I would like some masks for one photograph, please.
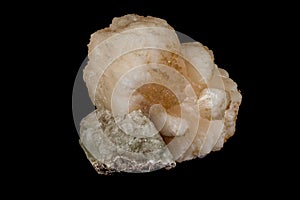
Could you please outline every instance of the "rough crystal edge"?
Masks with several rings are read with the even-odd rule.
[[[102,163],[98,160],[94,158],[92,154],[86,149],[84,145],[81,141],[80,139],[79,142],[79,143],[82,148],[83,149],[85,153],[87,158],[90,162],[98,174],[106,175],[110,175],[114,172],[118,172],[116,170],[108,167],[103,163]]]
[[[83,143],[82,143],[80,139],[79,142],[86,155],[87,158],[90,162],[97,173],[103,175],[111,175],[116,172],[134,173],[149,172],[154,171],[151,169],[155,169],[159,170],[165,168],[163,169],[169,170],[175,167],[176,167],[176,162],[171,162],[166,165],[165,163],[159,162],[154,163],[148,162],[141,164],[137,165],[137,164],[121,157],[118,157],[114,160],[116,164],[118,159],[121,162],[127,162],[125,161],[129,162],[126,164],[127,168],[126,170],[117,170],[114,168],[109,167],[105,164],[96,159],[85,147]]]

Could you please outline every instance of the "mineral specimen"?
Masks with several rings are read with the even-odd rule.
[[[183,161],[205,156],[212,151],[220,150],[226,140],[235,133],[235,123],[242,98],[235,82],[230,79],[228,73],[215,65],[212,51],[198,42],[185,43],[181,44],[175,31],[165,20],[153,17],[144,17],[132,14],[117,18],[114,18],[110,27],[98,31],[91,36],[88,55],[89,61],[84,70],[84,77],[90,98],[97,109],[82,120],[80,126],[80,143],[88,158],[99,174],[108,174],[114,172],[148,172],[164,168],[168,169]]]

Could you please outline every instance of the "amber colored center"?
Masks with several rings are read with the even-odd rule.
[[[148,115],[150,107],[155,104],[159,104],[164,107],[167,113],[176,116],[180,117],[180,105],[179,107],[180,102],[178,100],[176,96],[171,90],[164,86],[159,84],[154,83],[150,83],[142,86],[137,89],[136,90],[133,94],[134,96],[138,93],[144,97],[144,101],[143,99],[138,106],[138,109],[141,109],[144,114]]]

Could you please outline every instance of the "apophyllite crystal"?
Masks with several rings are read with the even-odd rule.
[[[164,20],[153,17],[144,17],[132,14],[117,18],[114,18],[110,27],[98,31],[91,36],[88,55],[89,61],[84,70],[84,77],[90,98],[97,109],[82,120],[80,126],[80,143],[90,161],[99,174],[105,174],[116,172],[148,172],[163,168],[171,168],[180,162],[204,156],[213,151],[220,150],[226,140],[235,133],[235,123],[242,98],[235,82],[229,78],[228,72],[215,66],[213,53],[199,42],[181,43],[174,29]]]

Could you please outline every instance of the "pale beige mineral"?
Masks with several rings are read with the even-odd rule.
[[[228,138],[234,134],[237,116],[242,97],[235,83],[224,69],[218,68],[214,61],[214,56],[211,50],[198,42],[185,43],[181,44],[175,30],[164,20],[152,17],[144,17],[136,15],[127,15],[114,19],[110,27],[98,31],[91,36],[88,55],[89,61],[84,70],[84,77],[90,98],[97,109],[81,121],[80,141],[89,159],[98,172],[104,174],[108,171],[143,172],[152,171],[157,169],[174,167],[176,162],[180,162],[204,156],[213,151],[220,150]]]

